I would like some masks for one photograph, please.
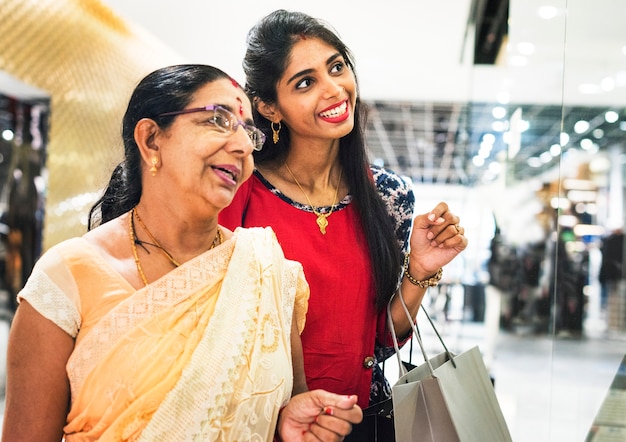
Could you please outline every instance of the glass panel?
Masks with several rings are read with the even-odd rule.
[[[496,391],[515,442],[585,440],[612,384],[624,353],[625,306],[623,280],[605,285],[599,283],[603,249],[623,244],[623,236],[606,238],[624,221],[624,145],[626,89],[626,31],[618,18],[626,16],[626,4],[608,0],[599,2],[511,0],[509,26],[500,54],[492,60],[481,58],[466,80],[476,100],[462,103],[428,103],[376,100],[372,108],[368,139],[377,161],[410,177],[415,185],[419,213],[443,199],[461,215],[471,245],[459,259],[444,270],[445,278],[438,288],[430,290],[424,301],[453,351],[462,351],[477,343],[494,378]],[[404,360],[422,361],[418,349],[403,348]],[[386,371],[393,382],[395,366],[390,360]],[[609,395],[613,407],[622,391]],[[440,350],[432,340],[433,351]]]
[[[49,99],[26,99],[0,94],[0,295],[0,313],[12,317],[16,307],[15,295],[22,288],[42,250],[42,238],[46,185],[46,150],[48,131]]]
[[[588,434],[588,440],[626,440],[626,425],[623,411],[626,406],[626,387],[623,382],[611,385],[626,351],[626,301],[622,273],[623,261],[624,181],[626,114],[626,29],[621,18],[626,15],[626,2],[607,0],[591,2],[583,0],[567,0],[567,24],[564,45],[564,82],[562,131],[565,135],[560,165],[559,196],[563,202],[559,215],[558,237],[563,244],[557,255],[558,268],[554,309],[555,313],[554,378],[552,398],[552,440],[582,440]],[[611,406],[599,414],[602,403]],[[579,339],[578,322],[583,322]],[[560,421],[571,425],[557,426]]]

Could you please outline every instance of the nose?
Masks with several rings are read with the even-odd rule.
[[[252,142],[248,134],[242,125],[238,125],[234,132],[229,136],[227,140],[226,147],[229,151],[245,156],[251,154],[253,150]]]
[[[335,79],[329,77],[326,82],[325,89],[325,98],[339,97],[345,88],[339,84]]]

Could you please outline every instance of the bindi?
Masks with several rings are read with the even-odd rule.
[[[242,100],[238,97],[237,96],[237,100],[239,103],[239,113],[242,117],[243,115],[243,107]]]
[[[239,103],[239,113],[242,117],[243,115],[243,105],[242,100],[238,97],[236,98]],[[230,79],[232,84],[235,88],[242,89],[243,89],[235,79],[231,77]]]

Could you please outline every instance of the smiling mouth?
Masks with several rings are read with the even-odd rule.
[[[347,100],[343,102],[343,103],[336,107],[325,111],[320,113],[320,117],[327,118],[335,118],[343,115],[347,112],[348,106]]]
[[[213,167],[213,169],[218,170],[224,173],[229,175],[232,179],[233,181],[237,181],[237,177],[233,171],[223,168],[217,167]]]

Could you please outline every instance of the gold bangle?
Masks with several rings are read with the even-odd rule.
[[[417,280],[410,274],[409,269],[409,256],[408,252],[405,256],[403,269],[404,275],[409,281],[411,283],[421,288],[433,287],[437,286],[442,277],[443,269],[440,267],[434,275],[426,279],[422,280]]]

